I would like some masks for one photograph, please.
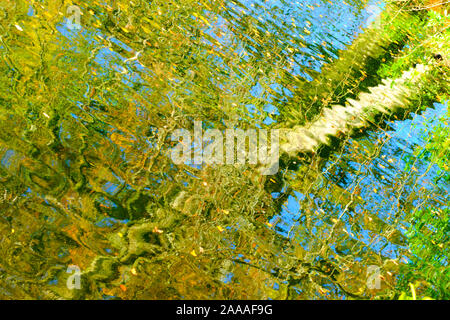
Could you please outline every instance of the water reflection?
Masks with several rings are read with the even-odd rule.
[[[360,284],[351,279],[363,269],[355,262],[399,258],[405,248],[401,230],[386,230],[386,222],[394,221],[401,226],[401,210],[411,210],[430,193],[435,202],[449,201],[432,181],[437,173],[426,164],[415,164],[416,173],[403,172],[403,157],[413,149],[403,149],[404,132],[415,135],[411,128],[371,133],[346,142],[340,154],[333,155],[327,162],[303,166],[300,172],[284,171],[284,185],[277,190],[250,169],[176,166],[169,160],[170,134],[175,128],[189,128],[195,119],[222,130],[228,126],[263,127],[280,124],[280,113],[302,96],[305,101],[315,94],[301,92],[361,31],[375,12],[366,9],[383,5],[368,1],[278,1],[199,1],[167,2],[85,1],[80,8],[83,13],[82,30],[67,28],[67,19],[58,19],[61,0],[45,6],[18,1],[1,9],[16,22],[11,26],[2,20],[0,40],[2,89],[1,94],[0,170],[1,298],[32,298],[277,298],[346,297],[357,294]],[[73,292],[66,288],[66,267],[72,263],[83,269],[83,290]],[[442,112],[442,105],[431,112]]]

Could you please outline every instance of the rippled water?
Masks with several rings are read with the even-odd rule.
[[[385,6],[375,1],[134,1],[84,1],[80,6],[80,29],[71,29],[65,1],[42,2],[21,0],[0,5],[1,96],[0,169],[0,265],[0,298],[85,298],[89,299],[270,298],[328,298],[369,297],[372,293],[359,290],[365,280],[366,267],[408,256],[404,233],[408,227],[402,215],[420,205],[444,208],[448,202],[448,183],[433,183],[440,172],[428,162],[415,161],[412,172],[406,164],[416,148],[427,143],[425,130],[432,131],[433,125],[422,120],[444,115],[448,106],[440,104],[410,119],[390,122],[385,130],[375,129],[347,141],[327,158],[303,163],[294,170],[286,168],[275,178],[256,176],[250,168],[175,166],[167,155],[173,145],[168,137],[175,128],[192,128],[193,120],[202,120],[205,126],[223,129],[227,126],[268,128],[290,120],[279,111],[292,109],[300,98],[312,97],[315,93],[299,91],[318,77],[323,67],[336,59]],[[82,289],[69,290],[66,285],[68,265],[76,265],[83,273]],[[100,257],[115,267],[91,263]],[[308,268],[319,270],[302,277],[302,272]]]

